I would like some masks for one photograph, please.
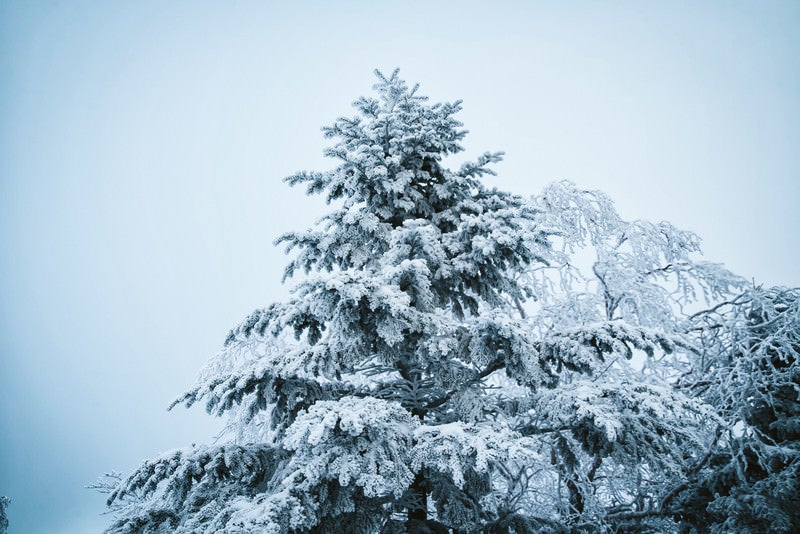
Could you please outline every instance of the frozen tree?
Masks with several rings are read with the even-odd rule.
[[[489,152],[455,170],[445,167],[445,157],[459,153],[466,132],[454,117],[461,104],[430,104],[394,72],[390,77],[377,73],[376,96],[357,99],[355,118],[341,118],[323,131],[334,143],[325,154],[338,162],[330,172],[300,172],[285,181],[326,197],[332,210],[309,229],[278,238],[292,255],[283,280],[296,280],[291,299],[257,310],[231,330],[220,353],[203,370],[198,384],[172,404],[203,404],[209,413],[227,418],[225,438],[218,443],[174,450],[148,461],[128,476],[111,475],[93,487],[107,491],[116,519],[109,532],[276,532],[526,532],[672,530],[699,523],[689,510],[720,448],[743,434],[730,424],[747,425],[766,447],[788,447],[775,436],[764,442],[768,427],[794,429],[795,408],[773,409],[774,403],[790,406],[793,359],[770,384],[784,389],[734,386],[746,364],[770,373],[762,358],[723,359],[741,329],[752,328],[751,348],[776,324],[770,319],[756,329],[739,314],[756,301],[732,298],[743,283],[718,265],[698,261],[699,238],[667,223],[623,220],[605,195],[559,181],[529,200],[484,186],[481,180],[502,155]],[[789,485],[794,462],[785,452],[779,476],[768,483]],[[722,330],[703,320],[725,315]],[[717,500],[712,505],[730,511],[732,504]],[[753,404],[756,392],[767,400]]]
[[[539,508],[554,510],[557,518],[576,528],[648,529],[657,521],[659,530],[669,529],[668,508],[674,491],[683,481],[712,441],[708,428],[717,414],[708,404],[674,385],[677,379],[690,370],[698,346],[687,326],[687,310],[731,295],[743,282],[717,264],[698,261],[699,237],[668,224],[623,220],[607,197],[598,191],[583,191],[567,181],[551,184],[532,201],[542,215],[539,223],[550,230],[556,251],[548,265],[530,266],[519,278],[535,301],[527,306],[514,303],[533,331],[543,339],[557,339],[559,350],[585,362],[603,362],[588,373],[562,375],[559,386],[553,390],[521,391],[515,407],[520,432],[535,439],[551,455],[537,470],[550,475],[551,487],[536,488]]]
[[[394,73],[389,78],[378,73],[377,97],[356,100],[357,117],[340,119],[323,132],[337,142],[325,153],[340,163],[329,172],[302,172],[287,179],[290,185],[305,185],[309,194],[324,194],[335,209],[310,229],[279,238],[295,256],[286,269],[285,279],[303,272],[291,300],[256,311],[230,332],[220,357],[210,364],[197,387],[176,401],[190,405],[203,401],[211,414],[230,414],[236,430],[231,443],[174,451],[148,462],[118,484],[108,499],[120,515],[113,532],[281,532],[296,531],[341,532],[491,530],[495,524],[535,521],[505,499],[508,466],[525,466],[539,453],[529,439],[496,416],[500,399],[485,379],[500,371],[530,390],[557,385],[561,369],[590,370],[595,356],[558,351],[559,340],[544,340],[504,310],[506,299],[524,300],[525,295],[515,275],[531,265],[545,264],[552,251],[545,231],[537,229],[537,209],[523,198],[485,187],[480,180],[502,156],[489,152],[454,171],[444,166],[444,157],[462,151],[459,141],[467,134],[454,117],[461,103],[430,105]]]
[[[675,507],[677,518],[701,530],[708,529],[717,532],[797,532],[800,527],[800,289],[754,287],[733,298],[693,317],[704,347],[699,353],[696,372],[686,382],[687,389],[709,403],[718,412],[721,423],[716,430],[715,447],[710,451],[704,463],[685,486]]]
[[[10,499],[4,496],[0,496],[0,534],[6,534],[9,523],[6,513],[6,508],[10,503]]]
[[[530,409],[522,431],[551,446],[551,475],[562,483],[542,492],[567,521],[587,529],[743,532],[794,532],[800,528],[800,366],[800,289],[744,287],[744,281],[717,265],[695,260],[700,239],[667,223],[622,220],[604,195],[563,182],[549,185],[534,201],[559,236],[561,259],[546,266],[531,269],[523,275],[538,301],[527,309],[517,306],[521,314],[530,316],[530,325],[547,333],[592,331],[599,325],[640,329],[643,336],[666,343],[659,354],[633,345],[634,352],[613,361],[599,373],[563,377],[558,389],[524,393]],[[711,308],[693,313],[702,304]]]

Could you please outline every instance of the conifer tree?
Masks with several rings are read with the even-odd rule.
[[[693,319],[702,343],[695,372],[685,385],[693,394],[707,401],[720,416],[714,443],[704,462],[682,487],[673,509],[677,519],[700,530],[720,532],[764,532],[787,533],[800,531],[800,289],[751,287],[734,298],[695,315]]]
[[[0,534],[6,534],[9,523],[6,513],[6,508],[10,503],[10,499],[4,496],[0,496]]]
[[[323,133],[337,142],[325,152],[340,164],[329,172],[301,172],[285,180],[291,185],[305,185],[309,194],[322,194],[336,207],[311,229],[279,238],[295,256],[285,271],[285,280],[303,272],[291,299],[254,312],[230,332],[221,355],[207,370],[198,386],[176,401],[190,405],[203,400],[209,413],[231,413],[240,438],[228,444],[175,451],[148,462],[118,484],[108,499],[121,515],[112,532],[144,532],[162,529],[181,532],[339,532],[483,530],[521,511],[505,509],[499,493],[507,486],[500,465],[523,464],[536,452],[527,438],[496,417],[499,401],[485,380],[500,370],[520,385],[533,389],[555,386],[561,369],[589,370],[591,363],[581,354],[555,351],[503,310],[505,299],[524,300],[526,295],[514,275],[533,264],[544,264],[551,253],[545,230],[536,228],[537,211],[520,197],[485,187],[480,180],[502,156],[489,152],[454,171],[444,166],[444,157],[460,152],[465,131],[454,117],[461,102],[431,105],[393,73],[390,77],[377,73],[376,97],[356,100],[357,117],[339,119]]]

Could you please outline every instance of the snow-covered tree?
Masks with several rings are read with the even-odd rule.
[[[10,499],[4,496],[0,496],[0,534],[6,534],[9,523],[6,513],[6,508],[10,503]]]
[[[693,319],[702,341],[695,372],[685,383],[687,389],[713,406],[722,421],[716,432],[715,447],[710,451],[705,462],[684,487],[674,508],[679,519],[700,529],[710,529],[717,532],[797,532],[800,528],[800,289],[753,287],[732,299],[695,315]]]
[[[614,359],[601,373],[563,377],[558,389],[527,393],[530,422],[523,432],[550,438],[553,464],[558,466],[565,494],[552,490],[546,494],[572,525],[591,529],[681,531],[793,532],[800,529],[800,360],[800,289],[744,287],[744,281],[718,265],[695,260],[700,239],[667,223],[622,220],[604,195],[563,182],[549,185],[535,202],[560,237],[561,260],[529,271],[524,275],[538,300],[530,309],[519,308],[521,314],[530,316],[530,326],[549,333],[569,331],[590,332],[600,325],[640,329],[645,337],[666,342],[659,354],[646,349]],[[703,304],[711,308],[692,313]]]
[[[504,311],[505,300],[526,298],[515,275],[531,265],[545,264],[552,251],[545,232],[536,228],[537,210],[523,198],[485,187],[479,180],[502,155],[490,152],[454,171],[444,166],[444,157],[462,151],[459,141],[467,134],[454,117],[461,103],[430,105],[394,73],[389,78],[378,73],[377,97],[356,100],[357,117],[338,119],[324,134],[338,141],[325,153],[340,163],[329,172],[302,172],[287,179],[290,185],[305,184],[309,194],[322,193],[336,207],[311,229],[279,238],[295,256],[286,269],[286,279],[302,271],[291,300],[258,310],[231,331],[219,358],[211,363],[197,387],[176,401],[190,405],[204,400],[209,413],[230,414],[238,428],[233,442],[171,452],[146,463],[116,487],[108,500],[121,514],[111,531],[244,532],[331,531],[358,532],[425,529],[484,530],[523,512],[507,506],[505,465],[527,465],[539,452],[504,420],[496,417],[498,399],[485,380],[501,369],[517,383],[531,389],[556,386],[561,369],[589,370],[595,357],[562,352]]]
[[[698,524],[687,505],[723,441],[737,435],[730,422],[750,425],[759,436],[773,431],[752,422],[774,416],[766,425],[794,428],[795,408],[773,409],[771,402],[790,404],[794,359],[782,372],[779,389],[725,387],[742,378],[739,368],[755,365],[765,373],[764,358],[723,359],[742,325],[740,300],[731,299],[743,282],[718,265],[698,261],[699,238],[665,223],[623,220],[605,195],[559,181],[529,200],[484,186],[481,180],[502,155],[489,152],[453,171],[445,165],[447,156],[459,153],[466,132],[455,118],[461,103],[430,104],[394,72],[390,77],[377,73],[376,96],[355,101],[356,117],[339,119],[323,133],[335,143],[325,153],[338,162],[330,172],[300,172],[286,181],[327,198],[332,210],[309,229],[278,238],[292,255],[283,280],[296,279],[291,299],[256,311],[231,330],[220,353],[203,370],[198,384],[172,404],[204,404],[208,412],[229,419],[225,438],[218,443],[175,450],[148,461],[130,475],[100,482],[117,517],[109,532],[275,532],[524,532],[668,530]],[[729,314],[724,335],[701,321],[714,314]],[[795,464],[787,460],[781,469],[787,481]],[[774,322],[766,321],[758,332],[769,332]],[[768,400],[753,404],[756,393]]]
[[[520,277],[534,300],[529,306],[516,305],[529,326],[544,339],[559,339],[559,350],[575,355],[583,353],[583,361],[603,361],[588,373],[562,375],[557,389],[522,392],[517,402],[528,410],[516,412],[520,432],[535,438],[551,452],[549,463],[538,467],[559,482],[554,487],[538,490],[555,514],[574,528],[647,529],[657,521],[661,530],[672,528],[664,523],[673,489],[682,483],[712,439],[708,429],[717,414],[709,405],[674,386],[677,379],[690,370],[697,344],[687,328],[687,310],[732,294],[743,282],[717,264],[698,261],[699,237],[664,222],[626,221],[615,210],[612,202],[600,192],[581,190],[567,181],[550,184],[532,202],[543,215],[540,222],[556,236],[551,241],[558,251],[548,265],[531,267]]]

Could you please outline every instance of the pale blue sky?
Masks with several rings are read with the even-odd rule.
[[[285,258],[271,243],[279,233],[309,225],[321,212],[321,204],[282,184],[281,178],[299,169],[327,169],[320,127],[350,111],[349,103],[372,87],[374,68],[398,68],[435,100],[463,99],[468,154],[504,149],[508,155],[491,184],[523,194],[535,193],[548,181],[565,178],[610,194],[626,218],[666,219],[703,236],[707,258],[767,284],[797,285],[800,239],[800,2],[295,2],[289,7],[267,2],[72,2],[0,1],[0,467],[0,494],[12,497],[10,533],[78,533],[99,531],[105,524],[102,497],[82,488],[108,469],[126,471],[163,450],[209,440],[219,425],[200,411],[165,413],[166,405],[193,382],[202,363],[219,348],[229,328],[251,311],[287,294],[279,282]]]

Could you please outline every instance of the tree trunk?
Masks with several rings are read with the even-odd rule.
[[[408,513],[408,521],[419,521],[423,523],[427,521],[427,508],[428,503],[427,484],[424,476],[422,472],[416,474],[416,476],[414,481],[410,488],[410,490],[414,496],[414,500],[418,502],[419,506],[415,508],[409,508]]]

